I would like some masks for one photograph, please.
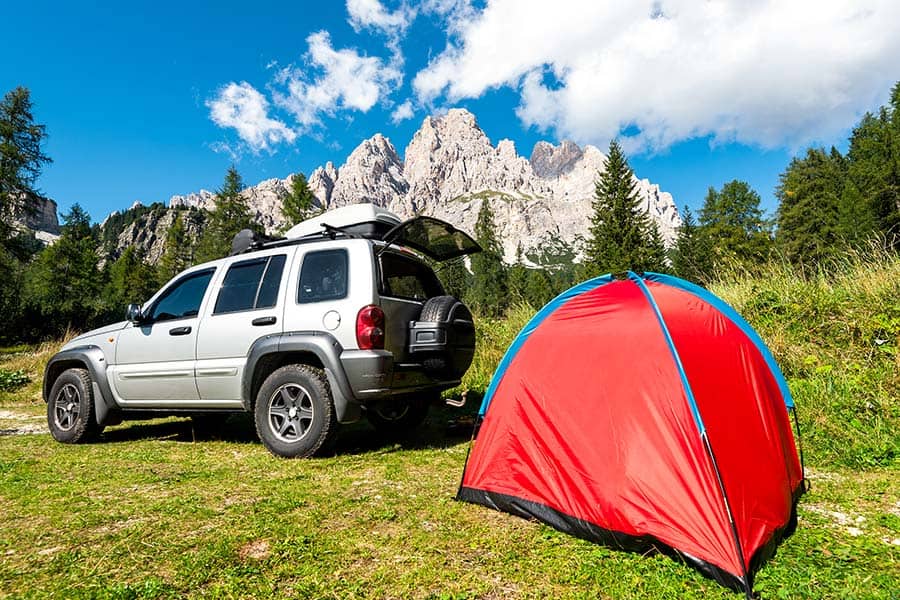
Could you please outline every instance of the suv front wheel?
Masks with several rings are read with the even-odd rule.
[[[336,434],[338,427],[330,391],[323,370],[306,365],[287,365],[276,370],[265,379],[258,393],[254,412],[256,428],[260,440],[273,454],[287,458],[310,457],[327,449]]]
[[[53,384],[48,400],[47,411],[48,427],[53,438],[62,443],[77,443],[89,441],[96,438],[102,432],[102,427],[97,424],[94,415],[94,400],[90,376],[87,370],[78,368],[70,368],[62,373]]]

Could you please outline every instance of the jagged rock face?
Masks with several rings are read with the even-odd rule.
[[[118,258],[125,249],[132,246],[142,252],[145,260],[152,264],[157,264],[165,251],[165,243],[168,231],[174,222],[177,214],[181,214],[186,237],[190,239],[197,240],[201,234],[205,220],[200,214],[174,208],[154,210],[136,220],[123,229],[118,236],[115,248],[111,248],[110,259],[114,260]]]
[[[540,141],[535,146],[531,154],[530,163],[536,176],[546,179],[554,179],[571,171],[584,154],[583,150],[575,143],[568,141],[563,141],[559,146],[555,146],[545,141]]]
[[[51,199],[35,195],[30,195],[26,201],[31,210],[19,209],[15,210],[11,217],[12,225],[20,229],[33,232],[36,238],[46,244],[51,243],[60,237],[60,227],[57,214],[57,203]]]
[[[494,147],[469,111],[453,108],[445,116],[427,117],[406,148],[403,162],[391,142],[380,133],[360,144],[339,169],[330,162],[312,172],[308,183],[320,206],[326,209],[359,202],[370,202],[389,209],[404,217],[422,213],[445,219],[472,233],[482,201],[492,202],[497,228],[507,262],[514,261],[518,246],[527,255],[552,243],[571,244],[588,232],[595,181],[605,168],[606,156],[597,148],[566,141],[556,146],[544,141],[536,144],[529,160],[518,154],[511,140],[502,140]],[[258,220],[271,232],[286,226],[280,211],[281,200],[289,190],[291,178],[267,180],[242,192]],[[635,180],[645,210],[655,220],[666,244],[673,244],[681,220],[671,195],[646,180]],[[170,206],[196,206],[209,209],[214,205],[214,195],[204,190],[196,194],[171,197]]]
[[[335,175],[336,180],[326,207],[331,208],[363,202],[371,203],[381,206],[388,206],[400,199],[405,195],[409,187],[404,175],[403,165],[394,147],[389,140],[379,133],[358,146],[350,155],[345,163]]]

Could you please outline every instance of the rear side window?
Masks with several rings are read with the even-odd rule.
[[[219,314],[265,308],[275,306],[279,287],[285,262],[285,255],[275,255],[234,263],[229,268],[219,292],[213,314]]]
[[[348,289],[348,256],[345,249],[310,252],[304,256],[300,277],[297,303],[308,303],[346,298]]]
[[[381,268],[382,274],[381,291],[382,295],[416,300],[423,300],[443,294],[443,290],[436,276],[430,267],[416,260],[404,257],[393,253],[388,252],[381,255]]]

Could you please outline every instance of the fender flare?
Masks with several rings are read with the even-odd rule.
[[[249,350],[242,380],[242,400],[245,410],[251,411],[253,385],[258,363],[265,357],[283,353],[302,352],[314,355],[323,365],[332,394],[337,420],[342,423],[352,422],[360,418],[361,408],[353,393],[340,359],[343,349],[338,340],[328,333],[314,331],[298,331],[264,336],[256,340]]]
[[[42,396],[45,403],[49,403],[49,397],[52,386],[58,375],[69,368],[87,368],[91,378],[94,403],[95,419],[98,425],[103,425],[107,422],[110,412],[119,408],[110,389],[107,377],[107,362],[101,348],[95,345],[84,345],[61,351],[54,355],[48,362],[45,368],[42,386]]]

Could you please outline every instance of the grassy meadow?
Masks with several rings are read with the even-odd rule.
[[[435,410],[422,430],[400,443],[379,438],[364,422],[343,430],[334,457],[290,462],[273,457],[254,439],[251,421],[234,416],[216,439],[200,437],[185,418],[129,423],[107,429],[99,443],[79,446],[57,445],[46,431],[40,383],[43,365],[59,344],[5,349],[0,360],[0,448],[0,597],[47,598],[504,598],[739,598],[669,557],[628,554],[572,538],[539,524],[453,500],[468,448],[467,427],[451,426],[460,411]],[[731,273],[732,282],[711,288],[746,316],[770,346],[786,374],[798,406],[811,490],[800,500],[798,529],[759,572],[755,588],[765,598],[899,598],[900,578],[900,260],[871,256],[847,261],[839,275],[799,274],[776,264],[756,274]],[[478,354],[459,391],[470,390],[469,415],[507,346],[534,310],[520,306],[503,321],[480,321]]]

